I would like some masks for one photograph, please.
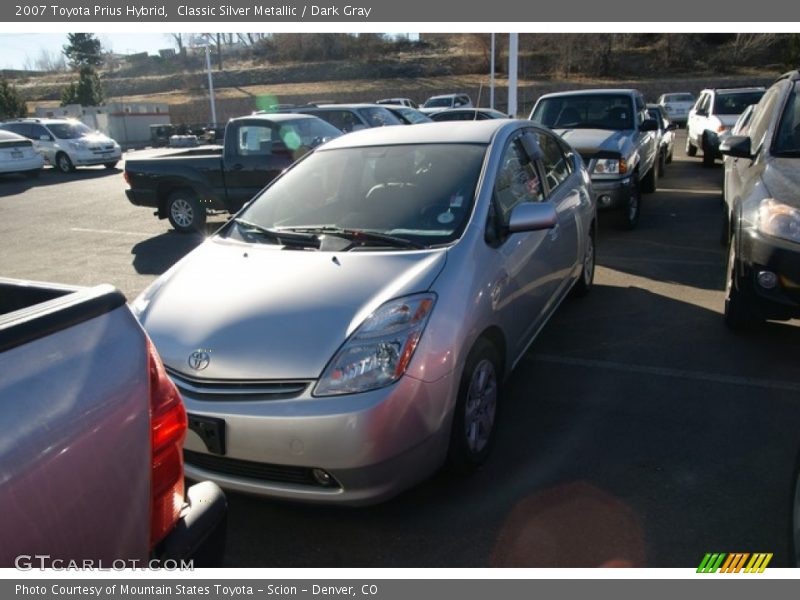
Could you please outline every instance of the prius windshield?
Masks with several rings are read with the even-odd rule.
[[[355,233],[361,243],[346,245],[350,250],[384,245],[393,239],[398,247],[425,247],[451,243],[461,235],[469,218],[486,148],[482,144],[446,143],[340,148],[317,151],[291,169],[255,198],[253,202],[237,215],[236,225],[227,230],[231,237],[251,242],[281,243],[287,240],[300,241],[318,240],[322,237],[344,237],[352,242]],[[326,244],[316,244],[324,249]]]

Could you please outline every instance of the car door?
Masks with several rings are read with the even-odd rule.
[[[694,145],[698,147],[702,147],[702,135],[704,131],[710,105],[711,95],[709,92],[703,92],[694,107],[690,112],[687,127],[687,134]]]
[[[578,257],[582,255],[581,241],[586,237],[589,223],[583,221],[583,215],[590,206],[591,201],[582,184],[580,174],[574,171],[570,157],[563,150],[562,144],[551,134],[542,130],[535,130],[541,154],[540,169],[544,176],[546,200],[555,206],[558,217],[557,226],[548,232],[546,247],[547,251],[543,258],[548,264],[548,269],[551,274],[545,294],[549,297],[545,309],[546,313],[553,310],[577,273],[580,262]]]
[[[56,140],[49,130],[42,125],[35,123],[31,123],[28,135],[33,141],[34,146],[38,152],[44,156],[50,164],[55,164],[55,156],[59,148]]]
[[[242,120],[232,131],[226,132],[224,162],[226,197],[229,211],[235,212],[294,161],[280,140],[276,125],[267,120]],[[208,173],[209,183],[216,189],[222,182],[214,180],[214,173]]]
[[[493,304],[508,336],[508,346],[513,355],[513,361],[525,350],[531,338],[546,319],[545,310],[552,291],[551,279],[553,270],[553,263],[548,257],[552,243],[550,231],[525,232],[510,234],[506,233],[511,213],[516,206],[525,202],[541,202],[545,200],[544,188],[538,164],[530,159],[521,141],[524,131],[520,130],[505,145],[497,171],[494,176],[492,209],[487,227],[487,241],[497,254],[497,272],[489,283]]]

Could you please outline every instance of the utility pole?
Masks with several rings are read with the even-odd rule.
[[[217,125],[217,121],[214,92],[210,58],[210,52],[209,50],[210,40],[207,36],[206,41],[205,50],[208,81],[208,86],[210,98],[211,116],[211,123],[215,128]]]
[[[509,33],[509,52],[508,75],[508,113],[512,118],[516,118],[517,114],[517,80],[518,58],[518,33]]]
[[[491,33],[491,44],[490,63],[491,61],[490,70],[490,108],[494,109],[495,105],[495,33]]]

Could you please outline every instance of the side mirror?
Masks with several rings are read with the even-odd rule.
[[[652,119],[647,119],[643,121],[640,127],[640,131],[645,132],[658,131],[658,124],[656,120]]]
[[[509,218],[508,233],[529,232],[551,229],[556,226],[558,219],[556,209],[554,204],[550,202],[526,202],[518,205],[513,209]]]
[[[731,136],[722,141],[719,149],[722,154],[725,155],[738,158],[753,158],[751,147],[751,141],[749,136]]]

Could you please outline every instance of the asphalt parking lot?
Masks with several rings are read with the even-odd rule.
[[[638,229],[625,233],[601,218],[596,287],[586,299],[570,299],[560,308],[506,384],[496,446],[486,465],[468,480],[442,474],[386,504],[368,508],[348,509],[296,505],[231,494],[227,565],[241,567],[439,567],[631,565],[657,567],[696,567],[706,552],[773,552],[772,566],[788,566],[791,488],[800,439],[800,329],[797,323],[771,323],[745,336],[728,332],[722,322],[725,251],[719,244],[721,163],[711,170],[684,156],[680,136],[675,157],[655,194],[645,195]],[[100,167],[63,175],[48,169],[36,180],[13,177],[0,178],[0,275],[82,285],[113,283],[132,300],[143,288],[199,243],[202,238],[180,235],[146,209],[128,204],[121,170]]]

